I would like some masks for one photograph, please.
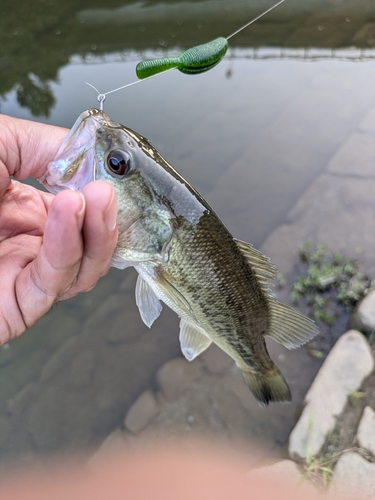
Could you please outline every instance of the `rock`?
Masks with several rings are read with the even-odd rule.
[[[86,464],[87,467],[101,465],[108,459],[108,455],[112,455],[116,453],[120,453],[126,450],[127,437],[129,436],[124,431],[117,427],[112,433],[108,435],[97,450],[91,457]]]
[[[362,133],[369,134],[375,134],[375,108],[371,108],[367,113],[360,123],[358,127],[358,131]]]
[[[375,341],[375,289],[372,290],[360,301],[352,315],[349,322],[349,327],[360,331],[370,339],[370,343]]]
[[[373,176],[373,170],[375,159],[375,152],[373,147],[374,133],[366,133],[363,131],[359,131],[353,133],[343,144],[337,151],[329,163],[328,170],[330,172],[348,176],[352,175]],[[358,151],[361,150],[361,160],[359,166],[358,157]]]
[[[328,434],[334,428],[337,416],[341,414],[351,391],[359,389],[364,379],[370,374],[374,367],[374,360],[367,342],[362,334],[351,329],[339,339],[327,357],[305,398],[305,406],[301,416],[289,437],[289,455],[295,459],[305,459],[308,448],[312,456],[318,454],[325,441]]]
[[[146,426],[153,416],[158,413],[158,405],[156,400],[153,394],[148,390],[147,390],[136,400],[130,408],[125,418],[124,423],[127,429],[133,433],[137,433],[141,431]]]
[[[38,391],[38,387],[35,382],[31,382],[22,388],[20,392],[16,394],[13,398],[8,401],[7,407],[7,411],[12,415],[18,414],[24,412],[29,405],[35,397]]]
[[[351,499],[355,499],[359,498],[362,500],[374,498],[375,484],[375,463],[370,463],[357,453],[349,452],[341,457],[336,464],[329,489],[329,498],[334,495],[334,498]]]
[[[224,351],[214,344],[212,344],[209,348],[201,354],[200,358],[211,373],[219,373],[227,369],[233,362],[232,358],[229,357]]]
[[[197,438],[206,438],[225,440],[228,436],[228,427],[221,417],[218,410],[215,392],[215,387],[220,384],[215,375],[205,374],[204,376],[190,380],[186,377],[184,385],[177,384],[176,390],[168,384],[168,395],[169,389],[173,389],[173,397],[166,398],[163,391],[159,392],[159,405],[160,410],[158,414],[144,432],[147,436],[168,442],[187,435]],[[226,397],[228,407],[232,407],[234,413],[239,405],[237,401]],[[223,398],[228,395],[229,391],[223,388]],[[250,422],[248,414],[246,421]]]
[[[241,403],[235,392],[228,387],[221,384],[217,383],[207,395],[211,401],[212,406],[215,411],[216,419],[219,420],[228,431],[229,436],[233,439],[241,439],[245,438],[251,440],[259,439],[254,423],[253,421],[249,426],[249,420],[251,417]]]
[[[172,398],[187,387],[194,380],[198,378],[202,375],[202,363],[198,358],[191,362],[189,362],[183,358],[175,358],[164,364],[157,373],[157,380],[161,389],[167,398]]]
[[[337,91],[337,81],[326,81],[327,75],[317,75],[301,94],[295,96],[270,124],[259,130],[246,144],[242,154],[238,153],[226,172],[218,178],[214,188],[209,194],[209,201],[224,222],[233,232],[245,235],[251,234],[252,243],[257,246],[281,220],[285,219],[285,214],[298,198],[303,199],[311,181],[326,165],[327,159],[332,158],[337,150],[353,131],[353,123],[357,123],[373,104],[373,100],[364,104],[363,99],[348,103],[356,85],[353,80],[340,87],[340,96]],[[321,224],[328,228],[327,218],[330,224],[328,237],[335,233],[341,236],[341,244],[346,247],[348,239],[355,242],[355,247],[367,237],[365,227],[371,233],[372,247],[367,247],[372,258],[375,245],[375,233],[373,229],[374,211],[371,219],[365,220],[366,213],[361,211],[361,219],[353,217],[350,222],[355,234],[349,234],[345,219],[342,229],[342,216],[347,200],[343,197],[339,200],[341,212],[331,213],[331,204],[326,205],[322,198],[329,191],[326,184],[321,183],[320,189],[314,193],[316,210],[313,203],[305,205],[305,209],[313,215],[313,210],[317,211],[312,226],[301,221],[299,232],[289,231],[289,240],[285,248],[281,242],[275,244],[275,252],[286,254],[292,246],[292,253],[298,244],[307,240],[321,242],[321,240],[304,235]],[[371,207],[375,204],[373,193],[375,181],[368,178],[362,181],[362,200],[358,201],[365,209],[363,197],[365,192],[372,196]],[[260,187],[258,183],[248,181],[248,164],[251,164],[252,179],[261,179],[260,172],[266,168],[272,182],[267,182]],[[332,175],[330,179],[323,180],[331,186],[341,184],[341,177]],[[254,224],[248,214],[254,212],[262,215],[260,223]],[[296,43],[297,36],[288,37],[288,43]],[[344,179],[353,185],[357,178]],[[357,170],[361,169],[361,162],[357,156]],[[279,190],[282,185],[283,197],[279,196]],[[303,107],[302,100],[305,105],[305,113],[300,113]],[[272,203],[272,215],[267,206]],[[339,108],[342,113],[339,119],[337,114]],[[333,112],[333,103],[339,106]],[[282,272],[286,272],[285,268],[279,267]],[[337,127],[338,119],[341,127]],[[307,171],[311,177],[305,176]],[[338,98],[342,104],[338,105]],[[308,101],[308,112],[306,107]]]
[[[121,344],[127,343],[138,339],[141,331],[146,329],[147,327],[143,324],[138,311],[136,310],[126,310],[116,318],[112,325],[108,333],[107,339],[108,343],[116,345]]]
[[[61,374],[61,373],[71,361],[80,351],[82,347],[82,341],[81,336],[75,336],[68,339],[49,359],[44,366],[41,373],[40,380],[41,383],[49,383],[53,379]]]
[[[197,438],[228,445],[233,449],[251,449],[258,465],[264,456],[274,455],[275,443],[281,447],[289,435],[291,422],[293,418],[295,406],[275,404],[266,409],[260,407],[243,380],[242,376],[237,367],[234,366],[223,373],[213,374],[203,369],[203,375],[191,380],[187,377],[183,382],[183,387],[179,383],[173,396],[167,398],[162,390],[157,394],[159,405],[159,412],[146,427],[143,431],[136,435],[138,442],[147,447],[152,440],[167,442],[189,435],[189,441]],[[182,368],[195,366],[180,358],[182,362]]]
[[[309,492],[314,493],[318,491],[308,479],[304,477],[296,463],[291,460],[286,459],[273,464],[253,469],[246,475],[251,479],[268,479],[272,478],[275,482],[280,481],[284,482],[290,486],[295,486],[301,494],[305,494]]]
[[[49,371],[44,371],[45,376],[39,385],[37,397],[32,401],[27,410],[24,424],[31,436],[36,448],[41,452],[60,450],[72,450],[84,446],[94,446],[121,424],[128,409],[132,404],[154,381],[156,372],[167,360],[175,357],[179,351],[178,338],[174,333],[174,326],[177,320],[176,315],[163,313],[164,321],[155,325],[152,334],[139,332],[130,343],[108,343],[108,334],[120,311],[120,297],[112,295],[107,303],[108,311],[99,306],[103,319],[94,314],[86,323],[81,334],[69,340],[55,355],[54,363],[51,362]],[[79,376],[80,383],[72,384],[72,377]],[[85,366],[80,369],[80,359],[85,361]],[[128,326],[129,333],[133,336],[132,325]],[[91,353],[97,356],[95,363]]]
[[[0,415],[0,446],[2,446],[10,435],[12,428],[12,419]]]
[[[360,447],[364,448],[371,452],[375,456],[375,412],[371,407],[367,406],[364,410],[363,415],[360,422],[357,433],[357,439]]]
[[[127,312],[131,311],[131,307],[125,307],[127,303],[126,296],[122,293],[112,293],[101,303],[100,303],[95,311],[86,321],[84,330],[84,334],[89,334],[91,340],[94,338],[103,339],[104,333],[107,338],[114,328],[118,326],[119,318],[123,323],[121,327],[123,330],[126,324],[128,327],[124,330],[132,337],[136,337],[136,327],[129,328],[129,326],[124,315],[124,310]]]
[[[83,387],[87,386],[91,383],[93,375],[95,370],[96,362],[98,357],[96,353],[92,351],[88,350],[79,353],[73,361],[69,374],[69,381],[73,386],[78,387]]]

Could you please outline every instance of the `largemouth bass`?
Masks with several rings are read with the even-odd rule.
[[[50,192],[55,193],[67,188],[79,190],[87,183],[96,179],[106,180],[115,187],[118,201],[118,244],[110,265],[123,269],[133,265],[139,274],[136,286],[136,302],[143,320],[149,328],[162,311],[161,300],[180,316],[180,340],[182,352],[188,360],[192,360],[214,342],[235,360],[247,384],[262,406],[266,406],[269,401],[289,401],[291,397],[289,388],[282,374],[270,358],[265,341],[267,335],[288,348],[298,347],[317,335],[317,328],[311,320],[289,307],[278,302],[270,291],[269,286],[277,271],[268,258],[247,243],[234,239],[208,204],[192,186],[139,134],[113,121],[102,111],[92,109],[82,113],[61,146],[54,161],[49,164],[48,171],[40,181]]]

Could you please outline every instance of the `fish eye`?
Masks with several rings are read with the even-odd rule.
[[[116,175],[114,176],[122,177],[128,173],[130,169],[131,165],[131,161],[129,156],[125,152],[119,151],[111,151],[108,155],[106,160],[107,168],[110,173]]]

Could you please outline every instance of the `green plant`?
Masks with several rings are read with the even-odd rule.
[[[312,481],[322,481],[324,486],[327,486],[332,476],[333,472],[331,465],[333,461],[332,457],[328,456],[313,456],[311,452],[310,442],[312,434],[313,418],[312,414],[310,414],[308,424],[306,445],[305,452],[305,459],[303,464],[304,470],[302,477],[302,482],[306,477]]]
[[[330,254],[323,245],[318,245],[315,250],[311,250],[310,243],[305,243],[300,250],[300,259],[304,268],[292,285],[291,296],[292,302],[297,303],[303,299],[309,308],[309,313],[315,320],[331,328],[342,312],[350,312],[371,286],[372,284],[367,276],[360,272],[358,262],[347,258],[339,253]]]
[[[357,406],[360,400],[366,396],[366,393],[358,390],[351,390],[349,393],[349,401],[353,406]]]
[[[327,487],[332,477],[333,471],[333,464],[335,460],[333,457],[310,457],[310,459],[305,461],[304,466],[304,472],[301,478],[307,478],[313,481],[322,481],[324,486]]]

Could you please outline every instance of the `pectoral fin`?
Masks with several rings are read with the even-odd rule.
[[[135,290],[136,302],[142,319],[145,324],[150,327],[160,314],[162,309],[162,306],[160,302],[155,293],[144,279],[140,275],[138,277]]]
[[[202,329],[182,318],[180,322],[180,339],[181,349],[183,354],[188,361],[191,361],[208,348],[212,341],[204,334]]]
[[[142,304],[142,310],[146,311],[150,310],[158,311],[157,315],[155,311],[153,316],[151,315],[155,320],[160,313],[161,305],[159,309],[155,302],[159,300],[163,302],[181,317],[184,317],[199,326],[199,322],[195,316],[189,303],[178,289],[171,283],[167,277],[160,273],[151,266],[146,265],[142,263],[139,263],[134,266],[140,277],[144,281],[143,285],[139,280],[137,284],[139,291],[136,290],[137,304],[140,308],[140,312],[143,320],[143,314],[141,310],[140,304]],[[153,293],[152,305],[147,304],[143,308],[143,297],[147,297],[147,302],[151,300],[150,298]]]

